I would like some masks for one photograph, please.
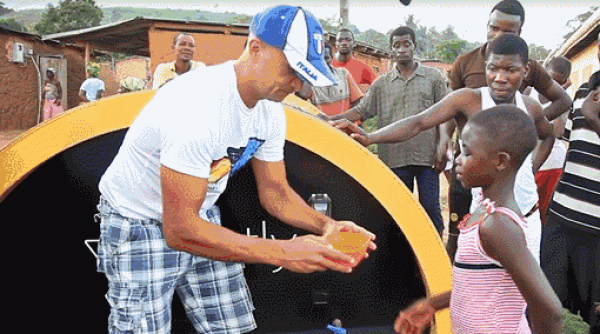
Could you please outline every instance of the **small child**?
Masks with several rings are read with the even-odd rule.
[[[420,333],[430,324],[435,312],[450,307],[452,333],[560,333],[562,306],[528,247],[528,242],[523,231],[526,223],[515,200],[513,191],[516,174],[523,161],[537,144],[536,129],[531,119],[523,112],[514,106],[506,104],[480,111],[466,123],[462,133],[461,154],[457,160],[456,172],[457,178],[465,188],[481,187],[485,201],[459,224],[460,232],[453,270],[453,289],[443,294],[419,300],[400,313],[393,327],[397,333]],[[526,307],[529,320],[526,317]]]

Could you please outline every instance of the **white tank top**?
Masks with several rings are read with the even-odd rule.
[[[539,171],[543,171],[557,169],[562,169],[564,165],[565,160],[567,151],[567,147],[565,143],[558,138],[554,142],[553,147],[548,157],[544,163],[540,166]],[[540,100],[540,95],[538,91],[534,89],[532,89],[530,96],[531,97],[536,100],[539,101],[543,108],[544,108],[550,104],[550,102],[547,102],[543,105]],[[563,117],[562,115],[558,117]]]
[[[539,199],[533,171],[533,165],[532,154],[530,153],[524,161],[516,175],[514,195],[515,199],[519,206],[522,215],[527,214],[535,205]],[[497,105],[491,96],[488,87],[480,87],[481,99],[481,108],[482,110],[490,108]],[[481,188],[472,188],[473,200],[471,206],[471,213],[478,206],[482,196],[481,193]],[[527,110],[521,95],[517,90],[515,98],[517,107],[525,112]]]

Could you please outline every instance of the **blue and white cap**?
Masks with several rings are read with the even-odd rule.
[[[310,13],[299,7],[282,5],[280,6],[272,7],[254,16],[250,28],[251,33],[269,45],[282,49],[291,67],[295,70],[299,77],[313,86],[329,86],[337,84],[335,77],[328,65],[323,58],[324,44],[323,30],[317,19]]]

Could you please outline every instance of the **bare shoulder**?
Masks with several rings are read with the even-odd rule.
[[[481,224],[479,230],[480,239],[485,252],[494,259],[499,260],[499,256],[505,252],[509,248],[515,248],[518,244],[521,248],[526,249],[525,235],[521,227],[516,222],[506,215],[501,213],[494,213],[489,215]]]
[[[462,88],[452,92],[450,95],[454,94],[454,98],[456,106],[459,107],[461,112],[468,118],[469,118],[476,113],[481,110],[481,94],[479,89],[467,88]]]

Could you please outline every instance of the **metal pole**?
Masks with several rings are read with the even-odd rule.
[[[348,0],[340,0],[340,26],[343,27],[347,27],[349,24],[349,5]]]

